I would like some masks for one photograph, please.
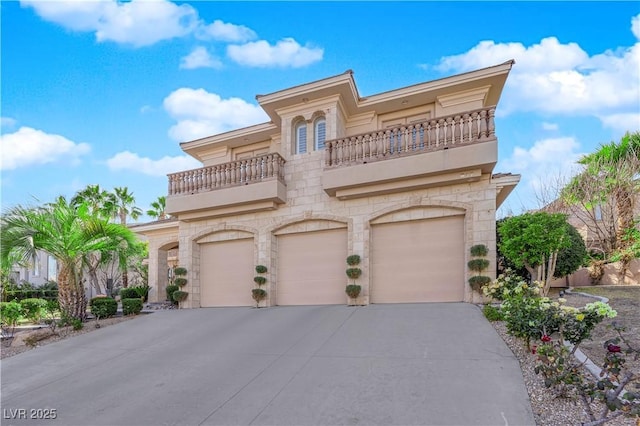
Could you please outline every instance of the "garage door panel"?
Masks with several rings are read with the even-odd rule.
[[[253,239],[244,239],[202,244],[200,248],[200,260],[201,282],[200,295],[202,307],[236,306],[250,306],[255,304],[250,294],[253,287],[254,265],[254,248]]]
[[[375,303],[397,303],[462,301],[464,296],[464,216],[459,216],[373,225],[371,241],[372,248],[371,255],[372,274],[371,301]]]
[[[291,234],[278,236],[278,264],[277,305],[283,305],[343,304],[346,299],[344,291],[346,281],[347,233],[346,229],[335,229],[322,231]]]

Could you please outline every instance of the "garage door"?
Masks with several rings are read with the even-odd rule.
[[[240,306],[249,306],[255,303],[251,296],[251,290],[254,286],[253,282],[254,272],[254,246],[253,239],[243,239],[202,244],[200,247],[201,307]]]
[[[371,298],[372,303],[450,302],[463,300],[465,279],[464,250],[464,216],[450,216],[441,218],[383,224],[373,225],[371,240],[371,273],[372,277]]]
[[[303,305],[342,304],[346,303],[345,287],[347,283],[347,278],[345,274],[347,251],[347,229],[335,229],[320,231],[281,235],[277,237],[278,251],[277,305]]]

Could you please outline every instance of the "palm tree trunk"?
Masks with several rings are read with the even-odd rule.
[[[86,301],[84,291],[84,287],[79,280],[74,267],[63,263],[58,274],[58,283],[59,293],[58,297],[61,313],[70,318],[74,318],[83,321],[86,317]]]
[[[627,244],[623,239],[626,233],[633,225],[633,206],[632,197],[629,192],[621,188],[616,191],[615,196],[617,214],[616,227],[617,225],[616,234],[616,248],[620,249],[624,249]]]

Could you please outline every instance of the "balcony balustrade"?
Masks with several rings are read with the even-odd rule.
[[[325,168],[353,165],[446,149],[489,141],[495,139],[495,126],[494,121],[495,107],[489,107],[458,114],[440,117],[421,122],[332,140],[325,142]]]
[[[285,160],[277,153],[270,153],[251,158],[175,173],[169,175],[168,196],[184,195],[262,182],[274,179],[284,182],[284,168]]]

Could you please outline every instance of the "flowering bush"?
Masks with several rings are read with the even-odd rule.
[[[531,284],[527,283],[525,279],[517,275],[510,269],[506,269],[504,273],[499,275],[496,280],[489,284],[482,287],[482,291],[485,296],[490,297],[496,300],[503,301],[515,295],[518,295],[524,297],[530,296],[531,297],[539,295],[542,284],[538,282]]]

